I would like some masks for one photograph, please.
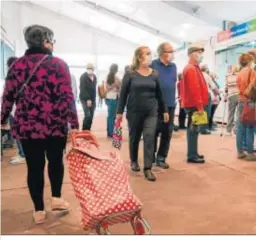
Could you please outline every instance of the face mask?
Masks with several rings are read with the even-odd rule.
[[[169,63],[170,61],[171,63],[174,59],[174,53],[169,53],[168,56]]]
[[[152,56],[150,55],[148,55],[145,57],[144,64],[149,66],[150,65],[152,64]]]
[[[203,56],[201,55],[197,57],[198,64],[199,62],[200,64],[203,60]]]
[[[255,63],[252,63],[251,66],[252,69],[255,69],[256,65]]]
[[[93,74],[93,70],[92,69],[88,69],[87,71],[89,75],[92,75]]]

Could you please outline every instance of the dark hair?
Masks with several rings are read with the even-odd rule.
[[[242,65],[240,66],[244,68],[245,67],[250,63],[254,61],[253,56],[251,54],[245,53],[247,54],[242,54],[239,58],[239,64]]]
[[[178,80],[181,81],[183,77],[183,75],[184,74],[180,73],[178,75]]]
[[[125,74],[126,73],[130,72],[131,65],[130,67],[130,65],[126,65],[124,69]]]
[[[116,64],[112,64],[110,67],[109,73],[107,77],[107,84],[110,85],[114,84],[115,80],[115,76],[118,70],[118,65]]]
[[[7,61],[7,65],[9,69],[13,63],[17,60],[17,57],[9,57]]]
[[[26,28],[25,27],[24,34],[25,40],[29,48],[34,47],[43,47],[43,44],[45,40],[49,42],[49,43],[53,43],[54,41],[54,34],[52,30],[44,26],[36,25],[32,25]]]

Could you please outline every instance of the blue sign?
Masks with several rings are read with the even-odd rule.
[[[246,23],[240,24],[235,26],[231,28],[231,32],[232,38],[235,37],[246,34],[247,32],[248,34],[249,25],[247,21]]]

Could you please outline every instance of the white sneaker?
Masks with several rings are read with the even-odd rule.
[[[10,159],[12,160],[9,161],[11,165],[12,163],[13,165],[18,164],[23,164],[27,161],[24,160],[26,159],[22,157],[19,155],[16,156]]]
[[[51,204],[52,211],[58,211],[69,210],[69,203],[62,198],[57,198],[53,197],[52,200],[52,206]]]
[[[232,132],[226,132],[225,136],[233,136]]]

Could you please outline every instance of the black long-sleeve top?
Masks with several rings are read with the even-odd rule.
[[[148,76],[144,76],[136,72],[132,72],[126,73],[122,81],[121,91],[120,94],[117,112],[119,114],[123,114],[125,107],[127,103],[127,112],[152,112],[152,108],[158,110],[158,106],[161,113],[168,112],[167,106],[165,104],[163,100],[162,93],[160,86],[158,74],[154,71]]]
[[[95,75],[93,75],[93,82],[90,78],[90,77],[86,71],[85,73],[81,75],[80,80],[80,99],[81,101],[85,101],[90,100],[94,102],[96,99],[96,91],[97,79]]]

